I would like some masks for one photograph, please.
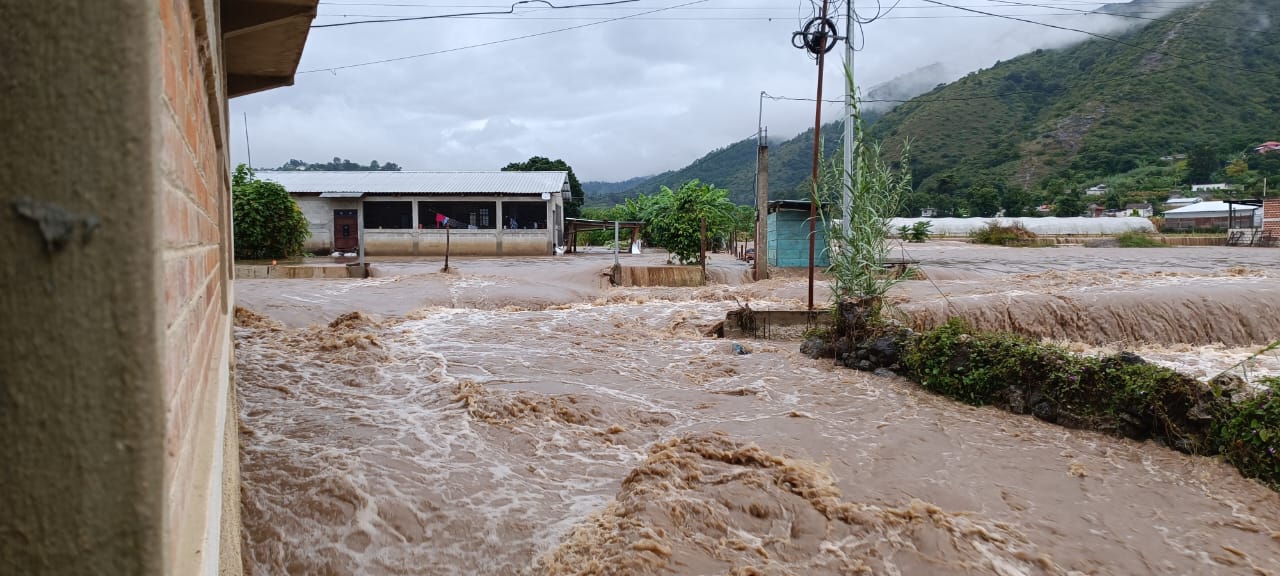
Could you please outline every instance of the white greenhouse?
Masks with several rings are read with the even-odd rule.
[[[933,237],[967,237],[972,233],[985,227],[991,222],[1003,226],[1020,225],[1025,229],[1039,236],[1102,235],[1116,235],[1126,232],[1135,231],[1153,233],[1157,231],[1149,219],[1137,217],[1116,217],[1096,218],[1074,217],[1035,217],[1031,218],[893,218],[890,229],[896,232],[902,226],[911,226],[918,222],[925,221],[933,223],[930,232]]]

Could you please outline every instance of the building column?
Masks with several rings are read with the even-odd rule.
[[[419,200],[411,200],[412,224],[411,223],[412,236],[412,253],[415,257],[419,255],[420,226],[419,213]]]
[[[506,223],[503,206],[504,202],[500,197],[495,202],[495,212],[497,220],[496,223],[496,250],[498,255],[503,255],[503,240]]]
[[[0,140],[0,273],[5,285],[0,314],[14,333],[0,343],[0,486],[0,574],[164,574],[165,522],[165,291],[161,246],[179,228],[161,225],[168,211],[160,180],[163,151],[158,128],[161,112],[160,31],[153,1],[63,2],[8,0],[0,3],[0,17],[12,30],[0,36],[5,91],[0,100],[0,120],[12,136]],[[208,252],[209,262],[219,261],[216,247]]]

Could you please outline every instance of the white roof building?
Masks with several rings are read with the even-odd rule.
[[[354,254],[363,246],[369,255],[437,256],[449,253],[482,256],[525,256],[554,254],[564,241],[564,204],[570,193],[567,172],[483,171],[479,172],[361,171],[262,171],[255,174],[262,180],[278,182],[292,195],[308,222],[311,235],[305,249],[318,254]]]
[[[293,193],[321,193],[322,197],[339,197],[331,195],[341,194],[345,197],[382,194],[423,195],[538,195],[544,193],[563,193],[566,200],[570,191],[566,171],[534,172],[502,171],[466,171],[444,172],[409,171],[260,171],[255,173],[259,179],[277,182]]]
[[[1238,217],[1244,214],[1260,213],[1261,208],[1242,204],[1235,204],[1234,208],[1226,202],[1220,201],[1205,201],[1169,210],[1164,213],[1166,218],[1203,218],[1226,217],[1232,212]]]

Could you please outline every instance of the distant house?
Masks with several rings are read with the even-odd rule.
[[[1151,217],[1154,213],[1153,206],[1148,203],[1131,203],[1126,205],[1121,215],[1126,216]]]
[[[1263,154],[1280,151],[1280,142],[1273,141],[1269,141],[1262,144],[1254,150],[1259,154]]]
[[[1105,184],[1099,184],[1085,190],[1085,194],[1091,196],[1098,196],[1106,194],[1108,190],[1108,186]]]
[[[1107,210],[1105,206],[1100,204],[1092,203],[1088,205],[1086,212],[1088,217],[1095,218],[1106,216]]]
[[[926,208],[922,208],[920,218],[931,218],[936,216],[937,212],[936,208],[932,207],[928,207]]]
[[[1232,190],[1233,188],[1232,184],[1222,183],[1212,183],[1210,184],[1198,184],[1192,185],[1191,190],[1192,193],[1199,193],[1217,191]]]
[[[305,249],[318,253],[357,251],[359,237],[363,234],[366,253],[373,255],[441,255],[447,248],[454,254],[479,255],[548,255],[563,244],[564,220],[563,202],[569,195],[567,172],[450,172],[258,171],[257,177],[282,184],[299,204],[312,232]]]
[[[1260,227],[1262,223],[1262,210],[1257,206],[1233,205],[1220,201],[1206,201],[1166,211],[1163,229],[1167,231],[1215,230],[1224,230],[1238,228],[1251,228]]]
[[[1186,154],[1174,154],[1172,155],[1168,155],[1161,157],[1162,161],[1170,162],[1178,160],[1184,160],[1188,157]]]
[[[1167,206],[1173,208],[1183,207],[1202,202],[1203,200],[1198,197],[1172,197],[1163,202]]]

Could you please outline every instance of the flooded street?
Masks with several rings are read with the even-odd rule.
[[[366,280],[237,280],[236,379],[239,394],[246,553],[253,574],[1280,574],[1280,496],[1216,459],[1187,456],[1161,446],[1068,429],[989,408],[973,408],[923,391],[904,379],[851,371],[799,355],[797,342],[744,342],[751,354],[733,354],[732,343],[703,335],[742,301],[756,309],[801,307],[807,289],[802,277],[743,283],[745,264],[715,261],[714,277],[726,283],[699,288],[609,288],[600,273],[613,262],[605,253],[525,261],[461,260],[455,273],[438,273],[439,263],[385,262]],[[894,293],[901,315],[926,324],[943,310],[956,310],[980,324],[1048,325],[1050,319],[1073,327],[1035,332],[1086,354],[1126,349],[1203,378],[1248,359],[1260,339],[1280,336],[1280,256],[1273,249],[1002,249],[941,242],[910,249],[931,280],[909,281]],[[1280,374],[1280,359],[1266,355],[1249,364],[1250,374]],[[649,254],[623,264],[662,260]]]

